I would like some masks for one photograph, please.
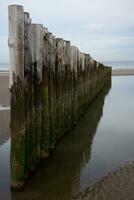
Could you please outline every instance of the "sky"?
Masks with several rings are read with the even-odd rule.
[[[72,45],[79,47],[80,51],[88,53],[95,59],[102,62],[105,61],[133,61],[134,51],[134,0],[0,0],[0,63],[9,63],[9,54],[7,42],[8,38],[8,5],[13,4],[18,4],[24,6],[24,10],[30,13],[33,23],[42,23],[44,27],[48,27],[49,31],[53,33],[57,37],[61,37],[67,40],[71,40]]]

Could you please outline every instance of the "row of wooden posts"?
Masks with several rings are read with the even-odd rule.
[[[23,11],[23,6],[11,5],[9,8],[9,38],[10,60],[11,67],[10,70],[10,81],[11,103],[11,175],[11,186],[14,188],[20,188],[24,186],[29,174],[35,170],[39,164],[41,159],[48,157],[51,150],[55,148],[57,141],[78,122],[79,117],[83,114],[91,102],[102,89],[104,85],[110,81],[111,77],[111,69],[96,61],[88,54],[80,52],[77,47],[71,46],[70,42],[56,37],[40,24],[33,24],[29,15],[29,13]]]

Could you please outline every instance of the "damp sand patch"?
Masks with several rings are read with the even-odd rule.
[[[0,107],[2,107],[1,110],[3,110],[3,107],[9,107],[10,105],[10,99],[9,84],[9,76],[6,74],[1,74],[0,72]]]
[[[100,180],[96,182],[92,185],[87,188],[84,192],[79,193],[79,195],[72,199],[71,200],[113,200],[129,200],[133,199],[134,195],[134,188],[133,190],[134,182],[134,160],[133,162],[129,162],[127,163],[122,167],[117,168],[117,169],[112,172],[110,172]]]
[[[112,76],[130,76],[134,75],[134,68],[112,68]]]

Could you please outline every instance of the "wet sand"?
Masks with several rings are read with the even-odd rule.
[[[76,197],[70,200],[130,200],[134,199],[134,162],[130,162],[132,163],[128,163],[122,167],[121,167],[114,171],[109,173],[99,181],[89,187],[83,192],[82,192]]]
[[[0,146],[8,140],[10,136],[10,131],[9,127],[10,119],[10,113],[9,108],[3,108],[9,106],[10,104],[10,98],[8,86],[9,84],[9,77],[8,73],[0,73]]]
[[[134,75],[134,68],[116,68],[114,69],[113,67],[112,72],[112,76],[123,76]]]
[[[10,102],[10,98],[9,89],[8,90],[9,86],[9,74],[7,73],[0,73],[0,106],[9,106]]]

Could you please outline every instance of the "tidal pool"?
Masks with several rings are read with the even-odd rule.
[[[45,200],[68,200],[73,196],[77,195],[81,191],[85,190],[89,185],[100,179],[109,172],[124,164],[128,161],[134,161],[134,121],[133,123],[134,115],[134,76],[129,76],[127,77],[112,77],[112,87],[106,87],[89,107],[85,115],[81,119],[78,125],[68,134],[66,134],[57,146],[55,151],[48,160],[42,162],[37,173],[30,179],[24,191],[22,192],[10,192],[10,140],[7,136],[7,141],[3,140],[4,142],[0,142],[0,199],[5,200]],[[0,111],[1,121],[0,119],[0,131],[4,131],[4,133],[9,133],[8,126],[7,122],[5,129],[1,128],[3,125],[2,112],[10,112],[8,111]],[[3,132],[0,132],[0,140],[2,141],[3,136]]]

